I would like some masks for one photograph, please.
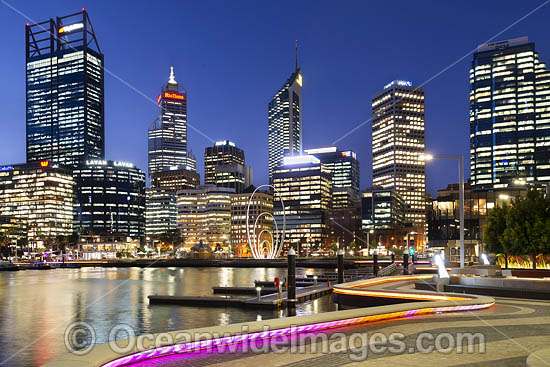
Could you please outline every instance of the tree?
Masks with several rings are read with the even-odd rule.
[[[545,198],[544,194],[534,189],[530,189],[525,198],[517,198],[514,202],[506,218],[506,227],[503,233],[504,243],[508,245],[510,253],[515,254],[527,254],[532,256],[533,269],[536,269],[536,256],[540,253],[548,253],[550,249],[550,198]]]
[[[60,235],[58,235],[56,239],[57,245],[57,250],[59,250],[64,253],[65,253],[70,240],[70,236]]]
[[[487,219],[487,224],[484,236],[484,241],[489,252],[497,254],[504,254],[505,258],[505,268],[508,268],[508,255],[511,250],[511,246],[506,241],[504,234],[506,227],[506,221],[510,211],[510,206],[506,205],[500,207],[496,207],[489,211]]]

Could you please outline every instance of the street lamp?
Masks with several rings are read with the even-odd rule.
[[[433,159],[450,159],[458,161],[459,175],[459,203],[460,237],[460,267],[464,268],[465,255],[464,240],[464,159],[462,155],[443,155],[421,154],[419,157],[420,160],[425,161],[429,161]]]
[[[374,230],[372,229],[367,232],[367,255],[371,254],[370,253],[370,234],[373,234],[374,232]]]
[[[410,234],[414,235],[418,233],[414,231],[411,232],[408,232],[406,235],[406,241],[407,249],[407,253],[410,252],[409,237]]]

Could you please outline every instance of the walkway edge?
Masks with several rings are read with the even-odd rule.
[[[164,333],[170,335],[176,342],[160,344],[156,347],[163,347],[164,351],[171,350],[170,346],[178,343],[177,335],[183,333],[191,335],[205,334],[227,336],[242,335],[245,329],[248,334],[267,330],[286,329],[292,326],[302,326],[323,323],[337,322],[337,327],[383,320],[396,319],[417,314],[426,314],[449,311],[456,311],[489,307],[493,305],[495,301],[492,297],[470,295],[468,299],[448,301],[437,301],[415,302],[330,312],[312,315],[290,317],[268,320],[225,325]],[[118,365],[115,360],[125,357],[125,361],[130,361],[133,355],[152,355],[150,348],[145,354],[135,348],[126,354],[120,355],[112,351],[108,344],[101,344],[95,346],[89,353],[83,356],[76,356],[68,352],[43,366],[48,367],[68,367],[113,366]],[[129,342],[135,344],[136,338],[120,342],[121,346]],[[396,278],[395,281],[402,281],[404,277],[387,277],[391,282],[390,278]],[[350,323],[346,320],[356,320]],[[338,286],[345,287],[345,283]],[[160,334],[153,334],[155,337]]]

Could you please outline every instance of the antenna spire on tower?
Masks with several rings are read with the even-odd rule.
[[[296,53],[296,57],[295,66],[296,72],[298,69],[298,40],[296,40],[295,43]]]
[[[174,70],[173,66],[170,66],[171,70],[169,79],[168,83],[171,84],[177,84],[177,80],[176,82],[174,74]]]

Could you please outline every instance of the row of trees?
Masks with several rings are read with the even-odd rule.
[[[538,254],[550,254],[550,197],[535,189],[530,189],[525,198],[515,198],[510,205],[497,206],[489,212],[484,240],[489,251],[493,253],[505,255],[506,266],[508,262],[508,255],[528,255],[532,257],[533,269],[536,269],[536,258]]]

